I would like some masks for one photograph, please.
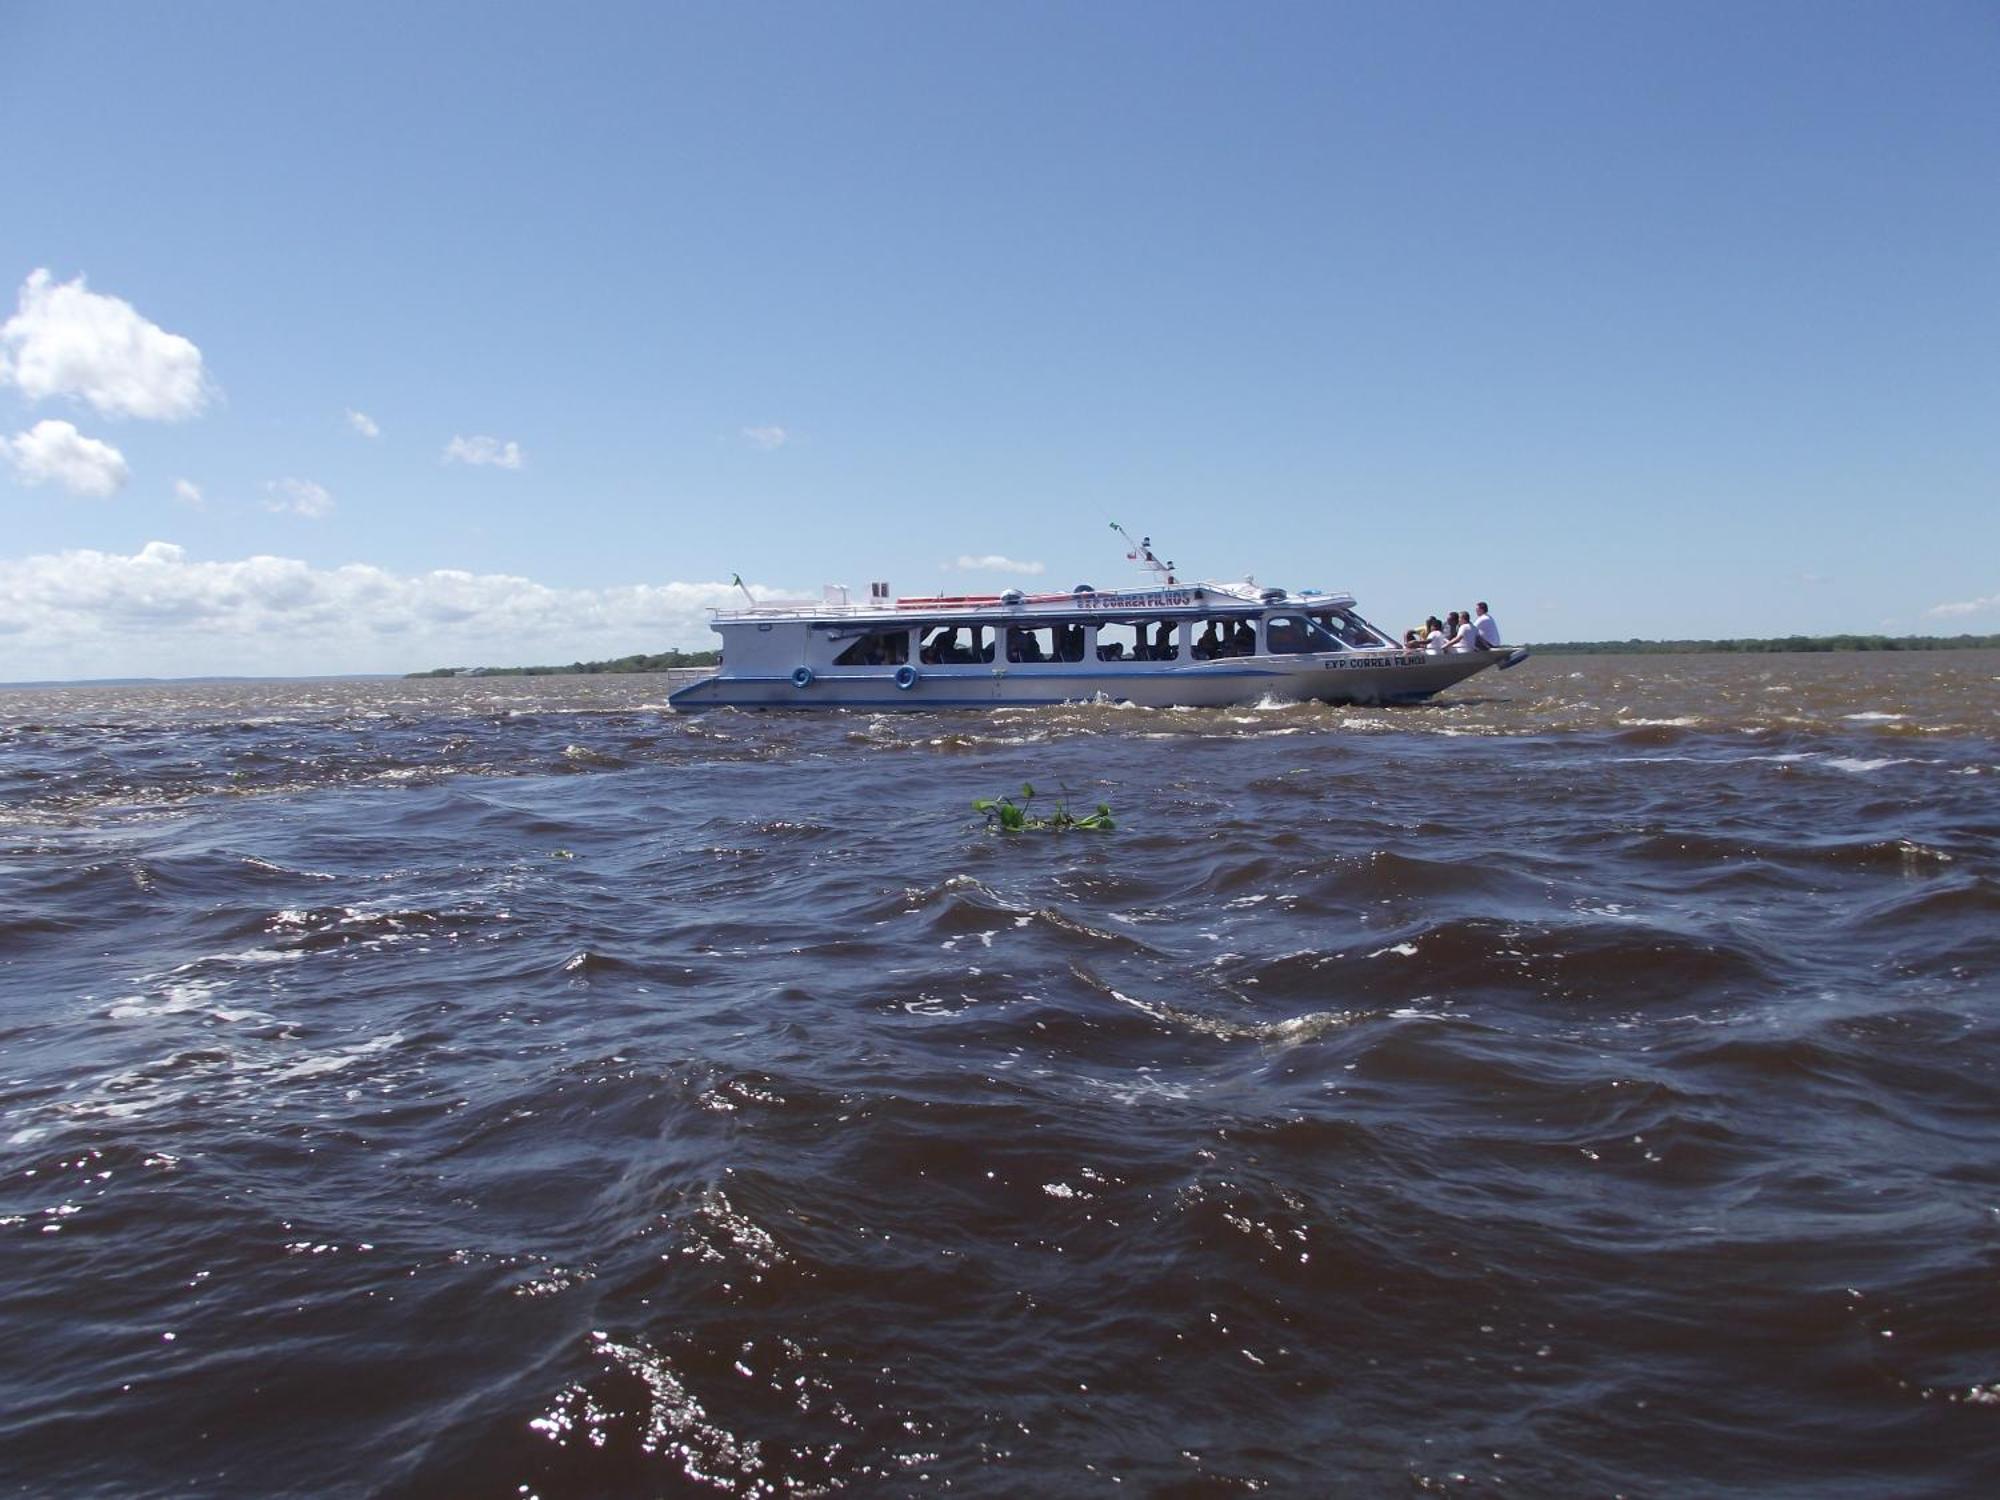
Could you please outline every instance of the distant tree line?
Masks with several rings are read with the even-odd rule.
[[[555,665],[508,667],[445,667],[405,675],[410,678],[444,678],[466,676],[521,676],[655,673],[675,669],[713,667],[720,662],[720,653],[715,650],[688,652],[675,649],[663,653],[639,654],[608,660]]]
[[[1989,648],[2000,648],[2000,635],[1898,636],[1844,634],[1831,636],[1697,640],[1650,640],[1545,642],[1534,644],[1533,650],[1554,654],[1604,654],[1779,653],[1854,651],[1926,651]]]

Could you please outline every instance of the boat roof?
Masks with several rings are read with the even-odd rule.
[[[710,610],[716,624],[777,620],[903,623],[946,622],[1005,623],[1009,621],[1145,614],[1150,616],[1249,613],[1274,608],[1317,609],[1352,608],[1356,602],[1352,593],[1306,590],[1295,593],[1246,581],[1234,583],[1206,582],[1099,591],[1084,584],[1069,592],[1028,594],[1012,589],[999,594],[904,596],[889,602],[886,591],[863,604],[848,601],[845,587],[830,586],[821,600],[769,600],[743,608]]]

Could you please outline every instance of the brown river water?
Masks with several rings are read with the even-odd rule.
[[[1990,1490],[2000,1451],[2000,652],[1538,658],[1420,707],[1143,711],[1102,705],[938,716],[670,714],[661,677],[282,682],[0,690],[0,1488],[25,1496],[1346,1494],[1966,1496]],[[1021,785],[1115,815],[1111,832],[989,832],[969,804]]]

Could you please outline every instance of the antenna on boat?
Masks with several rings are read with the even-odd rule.
[[[1162,562],[1154,551],[1150,537],[1143,537],[1135,544],[1120,523],[1111,522],[1110,527],[1124,539],[1128,546],[1127,557],[1152,572],[1167,585],[1175,584],[1174,563],[1170,561]]]
[[[732,584],[743,592],[752,607],[756,607],[757,601],[742,579],[740,573],[732,573]]]

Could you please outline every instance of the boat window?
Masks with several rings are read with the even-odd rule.
[[[1345,645],[1316,618],[1301,614],[1282,614],[1269,617],[1266,624],[1267,653],[1272,654],[1292,654],[1346,650]]]
[[[1006,659],[1013,663],[1074,662],[1083,660],[1084,628],[1081,623],[1066,623],[1047,626],[1033,627],[1009,626],[1006,631]]]
[[[1101,621],[1098,631],[1097,657],[1102,661],[1168,661],[1177,659],[1179,652],[1176,623],[1169,619]]]
[[[1352,612],[1341,610],[1316,612],[1312,618],[1342,644],[1351,649],[1370,649],[1393,644]]]
[[[1049,630],[1018,627],[1007,627],[1005,634],[1005,657],[1009,663],[1030,663],[1048,661],[1052,652],[1053,646]]]
[[[1199,622],[1200,632],[1193,643],[1192,652],[1194,659],[1203,660],[1252,655],[1255,651],[1255,629],[1248,621],[1231,618],[1208,618]]]
[[[921,660],[928,664],[957,664],[974,663],[982,660],[983,628],[947,625],[927,629],[924,633],[920,653]]]
[[[871,632],[854,640],[835,659],[835,666],[871,666],[900,665],[908,662],[909,632],[906,628]]]

